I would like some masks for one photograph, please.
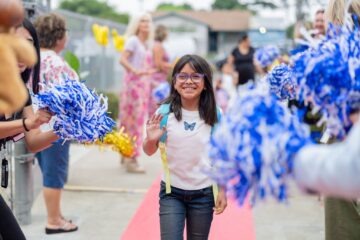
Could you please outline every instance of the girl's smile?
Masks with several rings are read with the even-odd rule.
[[[181,71],[176,77],[175,82],[175,88],[181,97],[182,100],[193,100],[198,101],[200,98],[201,93],[204,89],[204,84],[203,75],[199,80],[199,77],[192,67],[188,64],[186,64]]]

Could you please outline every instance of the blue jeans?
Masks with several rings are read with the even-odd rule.
[[[181,240],[183,239],[185,223],[186,221],[187,236],[187,240],[206,240],[208,237],[213,216],[214,199],[213,194],[212,187],[210,187],[198,190],[183,190],[175,187],[171,187],[171,194],[165,194],[165,186],[164,182],[161,182],[161,187],[159,195],[160,211],[160,220],[161,240]]]

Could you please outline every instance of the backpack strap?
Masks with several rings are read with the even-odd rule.
[[[166,150],[166,144],[165,144],[167,136],[167,132],[165,132],[160,139],[159,143],[159,147],[161,156],[162,163],[165,176],[165,180],[166,194],[170,194],[171,192],[170,175],[170,171],[168,165]],[[160,129],[167,126],[168,117],[170,112],[170,104],[162,104],[159,109],[158,113],[162,115],[163,117],[160,123]]]
[[[162,104],[159,109],[158,113],[162,115],[163,117],[160,123],[160,129],[161,129],[165,126],[166,128],[167,124],[168,118],[170,111],[170,104]],[[160,142],[165,143],[167,137],[167,133],[165,132],[160,139]]]
[[[214,124],[214,125],[211,129],[211,135],[213,134],[219,123],[221,119],[222,115],[221,109],[220,108],[216,107],[217,117],[218,122]],[[218,186],[215,182],[212,186],[214,201],[215,205],[217,200],[218,194]]]
[[[221,119],[222,115],[221,109],[217,107],[216,108],[218,122],[214,124],[214,125],[211,129],[211,135],[213,134],[219,123]]]

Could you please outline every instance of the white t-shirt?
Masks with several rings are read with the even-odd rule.
[[[138,69],[142,69],[145,67],[145,63],[147,51],[146,47],[140,40],[137,36],[131,36],[126,42],[124,48],[125,50],[130,52],[132,53],[130,57],[129,56],[129,61],[132,66]]]
[[[208,187],[213,184],[212,180],[204,173],[204,169],[209,169],[210,163],[208,159],[203,157],[207,142],[209,141],[211,132],[211,126],[205,123],[200,117],[198,111],[188,111],[182,108],[182,121],[177,121],[173,112],[169,114],[167,122],[167,134],[166,147],[167,159],[170,172],[170,182],[171,186],[185,190],[196,190]],[[163,181],[165,179],[163,175]]]

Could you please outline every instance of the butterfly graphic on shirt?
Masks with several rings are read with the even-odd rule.
[[[195,127],[196,123],[196,122],[191,123],[191,124],[185,121],[184,122],[184,127],[186,131],[188,130],[193,131]]]

